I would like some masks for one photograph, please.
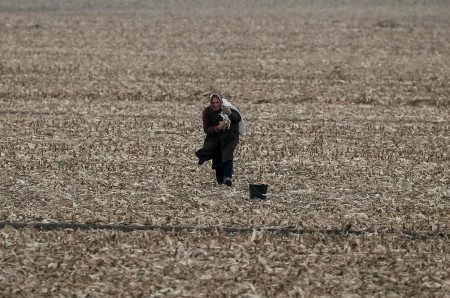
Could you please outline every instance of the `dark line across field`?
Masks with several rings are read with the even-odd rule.
[[[196,231],[208,233],[245,234],[250,234],[255,231],[262,231],[279,235],[288,236],[294,234],[321,234],[333,236],[360,235],[376,233],[381,236],[400,236],[409,239],[426,239],[432,237],[450,238],[450,231],[417,231],[405,229],[403,230],[396,230],[391,228],[367,229],[360,230],[331,228],[333,229],[324,229],[285,227],[251,227],[245,228],[212,226],[206,227],[184,226],[177,226],[163,225],[165,226],[151,225],[121,224],[102,224],[86,223],[66,222],[48,223],[26,222],[20,222],[0,221],[0,230],[8,226],[18,229],[27,228],[34,228],[41,231],[62,230],[66,229],[77,230],[108,230],[125,232],[144,231],[180,232],[194,232]]]

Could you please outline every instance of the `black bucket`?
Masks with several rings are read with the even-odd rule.
[[[249,184],[250,199],[258,198],[261,199],[265,199],[267,198],[268,184]]]

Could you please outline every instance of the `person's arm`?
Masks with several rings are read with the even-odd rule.
[[[208,117],[206,111],[204,111],[203,114],[203,126],[204,132],[208,135],[213,135],[217,134],[221,130],[219,125],[213,125],[211,122],[210,117]]]
[[[225,107],[222,107],[222,112],[226,115],[227,115],[230,120],[232,123],[236,123],[240,121],[241,121],[241,117],[239,113],[235,110],[227,106],[223,106]]]
[[[236,110],[232,109],[229,110],[231,110],[231,114],[229,115],[228,116],[230,120],[232,123],[236,123],[241,121],[241,116]]]

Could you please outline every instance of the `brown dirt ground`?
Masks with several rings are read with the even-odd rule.
[[[40,0],[31,2],[0,2],[0,221],[141,224],[196,227],[281,228],[375,230],[379,232],[356,235],[305,234],[280,235],[271,233],[237,234],[194,232],[37,231],[31,228],[16,230],[9,227],[0,230],[0,296],[54,296],[95,297],[104,296],[243,297],[328,296],[444,296],[450,291],[448,257],[450,158],[450,89],[450,22],[446,1],[226,1],[60,1]],[[197,166],[194,152],[202,145],[201,110],[208,103],[204,93],[219,89],[238,106],[247,121],[248,132],[236,152],[235,184],[232,189],[215,186],[209,165]],[[263,179],[269,183],[269,201],[248,200],[248,183]],[[403,234],[412,230],[428,236],[415,238]]]

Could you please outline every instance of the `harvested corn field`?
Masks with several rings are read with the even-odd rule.
[[[108,1],[104,0],[11,2],[0,0],[0,260],[0,297],[55,296],[96,297],[113,296],[196,297],[423,296],[445,296],[450,289],[448,236],[450,232],[450,99],[450,34],[449,5],[444,1],[281,1]],[[210,164],[198,166],[194,152],[202,146],[201,110],[208,104],[207,92],[220,91],[238,107],[246,120],[248,133],[236,149],[234,187],[216,186]],[[248,184],[263,180],[269,184],[269,200],[250,200]]]

